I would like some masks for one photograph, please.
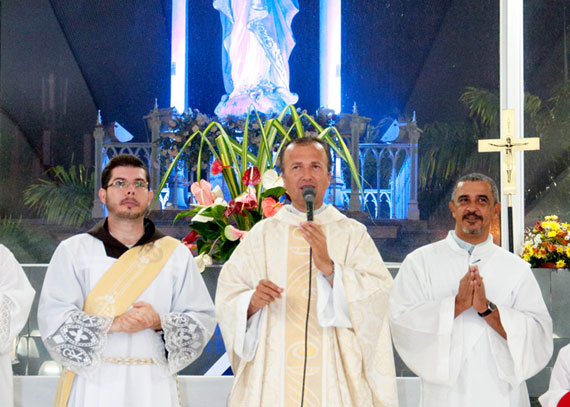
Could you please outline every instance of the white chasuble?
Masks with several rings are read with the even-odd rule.
[[[10,355],[14,341],[27,321],[35,292],[31,286],[22,268],[9,250],[4,246],[0,244],[0,406],[13,406],[13,385],[12,368]]]
[[[300,405],[304,351],[304,337],[308,290],[309,247],[298,231],[298,224],[306,219],[285,207],[273,217],[257,223],[236,249],[221,271],[216,294],[216,313],[235,377],[228,407],[284,407]],[[326,235],[329,256],[333,259],[335,272],[333,288],[313,264],[313,269],[306,377],[304,406],[348,407],[397,406],[397,397],[394,365],[387,314],[388,301],[392,279],[365,227],[330,207],[315,215],[315,221]],[[251,297],[261,279],[267,279],[284,289],[282,296],[247,319],[247,311]]]

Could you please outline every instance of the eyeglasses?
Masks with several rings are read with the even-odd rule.
[[[108,187],[112,187],[110,186],[116,187],[120,189],[125,189],[129,187],[132,184],[134,188],[138,190],[143,189],[147,189],[149,184],[145,181],[137,181],[131,182],[124,180],[120,180],[120,179],[114,181],[107,186]]]

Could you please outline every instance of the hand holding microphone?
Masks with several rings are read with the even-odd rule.
[[[305,199],[305,203],[307,216],[307,222],[302,222],[299,226],[304,238],[308,242],[312,249],[313,253],[312,253],[315,266],[326,276],[331,275],[334,270],[334,264],[328,253],[326,237],[320,226],[313,222],[313,214],[315,195],[315,189],[311,186],[305,186],[302,190],[303,198]]]

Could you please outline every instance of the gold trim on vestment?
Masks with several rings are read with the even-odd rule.
[[[124,313],[146,289],[160,272],[180,242],[169,236],[164,237],[141,246],[136,246],[126,251],[105,273],[99,280],[88,295],[82,310],[87,314],[114,318]],[[75,377],[75,373],[68,369],[64,369],[59,381],[55,401],[55,407],[66,407]]]

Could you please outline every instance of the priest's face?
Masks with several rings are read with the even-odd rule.
[[[308,144],[292,144],[288,146],[284,153],[282,165],[282,174],[284,185],[291,200],[293,206],[300,211],[306,211],[305,202],[301,192],[304,186],[311,186],[315,188],[315,195],[314,208],[317,209],[322,206],[324,196],[329,185],[331,176],[328,165],[326,153],[321,145],[317,143],[312,143]]]
[[[153,198],[153,193],[148,188],[148,183],[145,172],[142,168],[127,166],[120,166],[112,169],[109,184],[99,190],[99,196],[102,202],[106,205],[110,220],[114,219],[142,219],[146,210]]]
[[[494,201],[493,193],[491,187],[488,182],[482,181],[465,181],[458,184],[453,199],[448,205],[456,222],[455,231],[458,237],[467,242],[474,244],[481,243],[487,239],[492,222],[498,215],[500,211],[500,203]]]

